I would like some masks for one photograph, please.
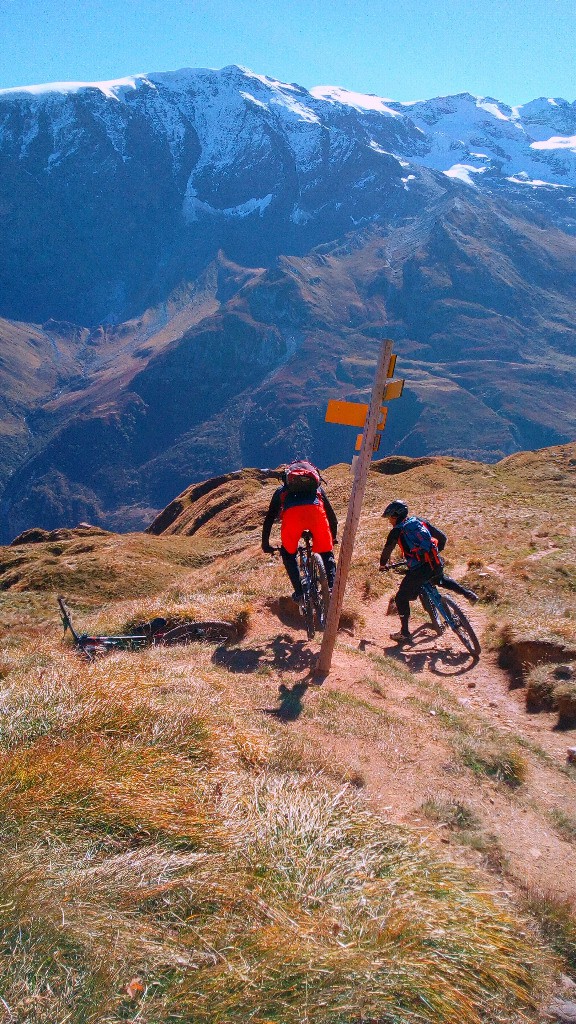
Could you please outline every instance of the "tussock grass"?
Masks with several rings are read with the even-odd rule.
[[[213,970],[206,989],[187,977],[178,990],[177,1003],[197,1021],[235,1020],[350,1021],[372,1017],[385,1021],[415,1020],[440,1022],[461,1020],[466,1010],[466,1021],[497,1020],[504,1010],[505,998],[499,1004],[488,995],[498,975],[498,986],[504,980],[501,970],[511,936],[506,934],[511,922],[502,906],[498,907],[498,924],[491,916],[496,904],[464,881],[466,877],[456,870],[434,864],[398,831],[382,834],[382,827],[346,792],[332,795],[311,779],[307,785],[271,775],[261,777],[246,812],[248,827],[241,850],[246,865],[259,880],[248,916],[251,926],[229,946],[226,962]],[[517,967],[505,976],[509,995],[527,1005],[524,972]]]
[[[459,830],[467,830],[479,828],[479,823],[477,817],[472,809],[461,801],[431,796],[421,805],[421,811],[430,819],[442,823],[451,828]]]
[[[10,687],[0,694],[0,749],[9,750],[31,745],[43,737],[85,739],[129,740],[209,763],[215,744],[221,742],[220,729],[209,700],[196,689],[193,697],[175,694],[171,688],[165,691],[166,677],[160,656],[151,651],[134,656],[125,654],[116,655],[99,664],[62,661],[59,667],[41,668],[25,665],[13,670]]]
[[[382,826],[348,790],[328,790],[322,780],[265,773],[250,784],[224,786],[219,807],[230,842],[226,852],[169,853],[163,844],[89,856],[86,846],[73,857],[69,846],[53,846],[48,866],[38,846],[18,848],[4,862],[2,917],[11,956],[3,990],[7,1005],[31,1021],[61,1020],[65,1006],[71,1022],[124,1020],[130,1004],[125,987],[136,974],[144,980],[136,1018],[171,1023],[175,1017],[214,1024],[220,1021],[355,1022],[366,1017],[399,1023],[412,1019],[431,1024],[454,1024],[464,1018],[472,1024],[529,1019],[538,994],[534,983],[542,967],[542,954],[530,939],[519,937],[517,923],[504,905],[477,888],[473,877],[451,866],[439,864],[403,831]]]
[[[333,780],[342,783],[349,783],[360,788],[366,783],[357,761],[343,757],[336,759],[311,738],[290,731],[277,737],[268,765],[269,769],[280,773],[293,774],[298,773],[307,777],[315,777],[326,780],[329,786]]]
[[[560,836],[566,841],[576,843],[576,817],[568,814],[558,808],[553,808],[550,812],[550,819],[554,827]]]
[[[507,859],[499,841],[496,836],[483,830],[481,821],[473,810],[465,803],[447,796],[434,796],[429,797],[419,808],[426,817],[450,829],[456,836],[458,842],[464,846],[470,847],[482,855],[483,863],[493,871],[501,873],[507,868]]]
[[[502,743],[498,744],[494,741],[486,743],[472,740],[465,743],[460,747],[460,756],[463,762],[476,776],[486,776],[504,784],[512,789],[517,788],[525,781],[527,772],[527,762],[518,752]]]
[[[313,709],[305,711],[306,715],[322,723],[323,728],[340,736],[354,736],[375,741],[385,738],[394,722],[393,717],[384,709],[368,701],[348,693],[334,690],[326,690],[320,696]]]
[[[554,693],[554,697],[559,717],[559,724],[563,727],[568,728],[576,726],[576,681],[562,683],[556,686]]]
[[[576,978],[576,908],[571,900],[564,898],[560,893],[543,890],[531,890],[526,895],[524,902],[527,910],[539,923],[543,934],[553,948],[563,959],[567,968],[572,976]]]

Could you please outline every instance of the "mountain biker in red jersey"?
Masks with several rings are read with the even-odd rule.
[[[412,638],[409,627],[410,601],[416,599],[423,584],[430,581],[463,596],[474,603],[478,600],[477,595],[444,573],[442,560],[439,555],[446,545],[447,536],[428,521],[408,515],[408,506],[401,499],[395,499],[387,505],[383,513],[383,518],[387,518],[392,525],[380,557],[380,571],[384,570],[387,566],[394,547],[398,544],[408,564],[408,572],[403,578],[395,596],[396,606],[402,626],[398,632],[391,634],[391,638],[399,642],[411,642]]]
[[[264,521],[262,533],[262,549],[266,554],[275,551],[269,542],[270,534],[274,521],[279,518],[281,522],[281,557],[293,588],[292,599],[298,603],[302,597],[302,590],[296,554],[298,543],[304,530],[309,530],[312,534],[314,550],[320,554],[325,565],[330,591],[333,587],[336,571],[336,564],[333,548],[337,535],[338,523],[336,515],[321,484],[319,472],[310,462],[301,461],[288,464],[282,474],[282,485],[274,492]]]

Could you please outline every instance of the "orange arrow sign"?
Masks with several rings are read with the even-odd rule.
[[[342,401],[331,399],[328,403],[325,419],[327,422],[360,427],[364,426],[368,410],[368,405],[361,403]],[[403,379],[386,383],[384,398],[388,400],[401,396],[404,384]],[[383,428],[387,411],[387,407],[381,407],[381,416],[378,426],[378,430]]]
[[[330,399],[328,403],[325,419],[328,422],[360,427],[364,427],[369,406],[366,404]]]

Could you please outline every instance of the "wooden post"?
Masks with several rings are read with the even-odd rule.
[[[326,675],[330,669],[343,602],[347,579],[371,461],[375,436],[381,416],[381,408],[392,350],[393,341],[386,340],[382,344],[360,451],[349,501],[346,521],[340,544],[340,551],[336,575],[318,662],[315,671],[315,675]]]

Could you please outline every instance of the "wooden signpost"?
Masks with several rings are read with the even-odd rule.
[[[382,401],[398,397],[402,394],[404,380],[389,380],[394,371],[396,356],[392,354],[392,341],[386,340],[382,344],[369,406],[358,403],[329,401],[326,421],[365,427],[361,439],[360,453],[357,458],[345,525],[341,540],[337,570],[319,657],[315,672],[316,676],[326,676],[330,669],[359,519],[368,477],[370,463],[378,436],[377,431],[384,428],[387,409],[382,407]]]

